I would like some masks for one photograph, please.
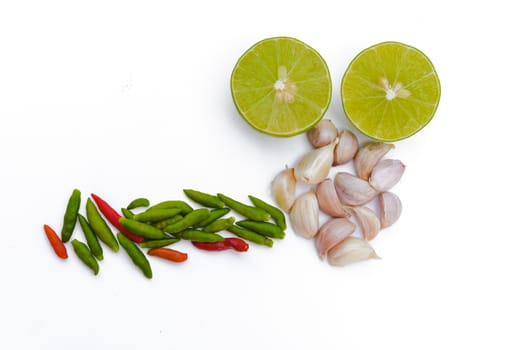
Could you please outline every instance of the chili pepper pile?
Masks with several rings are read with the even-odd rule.
[[[119,212],[96,194],[91,194],[91,198],[86,199],[85,216],[80,213],[81,193],[78,189],[74,189],[67,203],[60,237],[49,225],[44,225],[44,231],[56,255],[64,260],[68,258],[66,243],[70,240],[78,221],[86,243],[75,238],[70,242],[78,258],[97,275],[99,271],[99,261],[103,260],[103,250],[101,243],[117,253],[122,247],[134,264],[141,270],[145,277],[152,278],[152,268],[143,249],[147,249],[147,255],[156,257],[179,263],[187,260],[189,254],[166,247],[183,240],[191,241],[194,247],[207,251],[217,251],[232,250],[245,253],[249,248],[247,241],[272,248],[273,239],[281,239],[285,237],[286,224],[285,215],[276,207],[254,196],[248,196],[252,204],[246,204],[220,193],[215,195],[189,189],[182,190],[186,196],[201,207],[195,208],[184,200],[167,200],[151,206],[147,198],[137,198]],[[238,214],[243,219],[239,220],[234,216],[224,217],[231,212]],[[238,237],[223,237],[222,232],[232,233]],[[138,212],[132,212],[139,208],[145,209]],[[111,226],[118,230],[115,235]]]

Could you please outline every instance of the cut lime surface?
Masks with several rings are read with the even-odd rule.
[[[359,53],[349,65],[342,79],[341,92],[342,101],[345,113],[354,126],[364,134],[374,139],[391,142],[406,138],[418,132],[431,121],[439,103],[440,95],[440,82],[433,65],[426,55],[419,50],[408,45],[396,42],[383,42],[368,48]]]
[[[254,128],[259,131],[273,136],[286,137],[302,133],[314,126],[324,115],[330,102],[332,89],[331,80],[328,68],[322,57],[312,48],[306,44],[296,39],[288,37],[275,37],[263,40],[257,43],[250,48],[240,57],[233,70],[231,78],[231,90],[234,102],[242,117]]]

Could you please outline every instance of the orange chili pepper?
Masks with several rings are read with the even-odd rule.
[[[54,230],[49,226],[45,224],[44,225],[44,230],[49,241],[51,245],[57,256],[63,259],[67,259],[68,257],[67,251],[66,247],[60,238]]]
[[[149,249],[147,254],[153,256],[154,256],[175,262],[182,262],[186,260],[188,256],[187,253],[185,253],[175,250],[168,248],[161,247],[157,248],[153,248]]]

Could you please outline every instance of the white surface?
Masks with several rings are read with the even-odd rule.
[[[88,1],[5,1],[0,4],[0,209],[2,224],[0,311],[0,349],[92,349],[96,348],[263,349],[271,348],[318,349],[362,349],[523,348],[522,321],[524,310],[522,278],[524,237],[520,220],[522,190],[521,151],[522,85],[522,22],[514,2],[326,1],[265,1]],[[257,40],[276,35],[295,36],[317,49],[327,61],[333,78],[333,100],[327,115],[340,127],[348,127],[339,99],[339,81],[348,63],[361,49],[384,40],[398,40],[419,48],[431,58],[442,81],[442,100],[434,120],[418,135],[399,143],[391,155],[409,166],[395,191],[405,204],[401,220],[372,242],[383,259],[337,269],[318,260],[312,243],[295,236],[292,231],[271,250],[253,245],[247,254],[199,252],[184,243],[178,247],[191,255],[187,263],[176,266],[151,259],[155,277],[149,282],[134,268],[124,253],[114,254],[106,250],[99,277],[93,277],[71,252],[66,263],[53,256],[41,227],[45,222],[59,230],[67,198],[74,187],[82,190],[84,200],[92,191],[116,206],[124,206],[134,197],[145,196],[154,201],[183,197],[182,189],[187,187],[244,198],[251,193],[270,200],[269,181],[287,164],[291,165],[308,147],[304,137],[277,139],[254,132],[237,114],[229,92],[229,75],[238,57]],[[75,237],[82,237],[77,226]]]

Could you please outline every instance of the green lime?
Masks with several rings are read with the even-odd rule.
[[[242,117],[254,128],[259,131],[273,136],[288,137],[307,131],[321,120],[327,109],[331,99],[331,80],[328,68],[322,57],[312,48],[306,44],[296,39],[288,37],[274,37],[260,41],[247,50],[239,59],[233,70],[231,78],[231,89],[234,102]]]
[[[440,97],[440,82],[433,65],[426,55],[414,47],[397,42],[383,42],[368,48],[359,53],[349,65],[342,79],[341,94],[344,110],[349,120],[364,134],[374,139],[391,142],[406,138],[416,133],[429,123],[436,111]]]

